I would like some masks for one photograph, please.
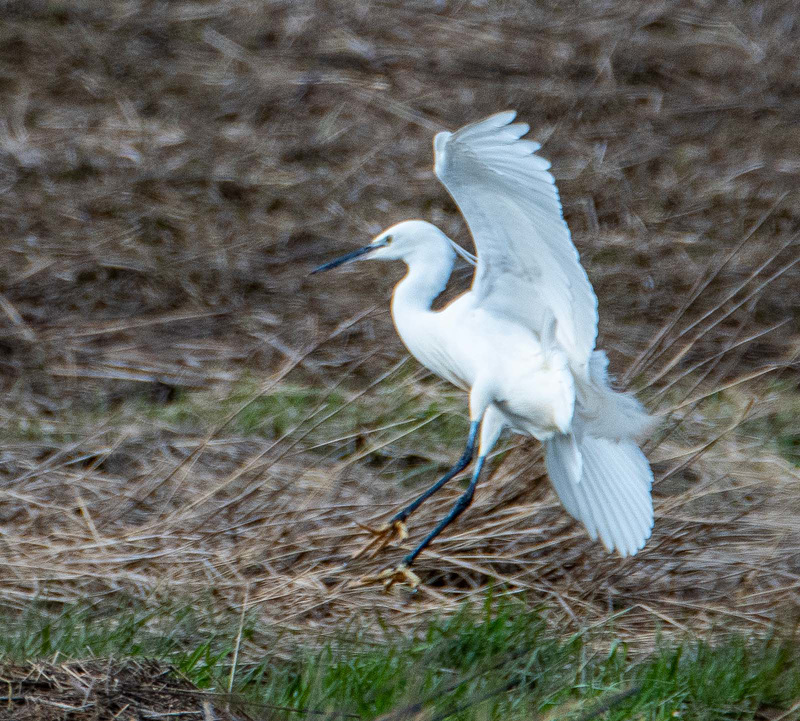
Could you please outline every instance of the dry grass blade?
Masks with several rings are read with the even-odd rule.
[[[650,343],[630,365],[622,376],[623,384],[646,367],[648,361],[652,360],[662,343],[696,302],[741,251],[747,243],[779,206],[789,193],[787,191],[780,194],[769,209],[762,214],[744,236],[728,253],[720,262],[714,262],[706,273],[699,276],[694,286],[689,293],[686,299],[667,322],[663,325]],[[677,340],[688,332],[707,316],[703,316],[684,328],[673,341]],[[795,240],[793,238],[787,245]]]
[[[735,338],[722,350],[705,358],[673,375],[668,382],[660,386],[650,399],[651,404],[656,402],[673,388],[680,385],[687,379],[692,380],[694,384],[692,391],[706,380],[708,375],[722,358],[734,350],[745,347],[762,337],[779,329],[790,323],[791,319],[784,319],[772,326],[741,339]],[[701,377],[698,373],[706,364],[712,364]]]
[[[713,395],[732,389],[769,374],[781,371],[791,366],[791,364],[775,364],[775,365],[752,372],[709,390],[700,395],[683,401],[670,409],[673,411],[681,410],[689,406],[695,406],[703,400]]]
[[[676,367],[703,337],[747,303],[758,296],[769,285],[800,262],[800,254],[789,261],[756,286],[710,323],[696,333],[670,360],[663,364],[662,368],[648,382],[655,384]],[[668,345],[664,349],[665,354],[674,343],[715,313],[723,309],[726,303],[731,300],[765,269],[770,264],[777,258],[784,249],[793,245],[797,245],[797,240],[794,236],[790,241],[786,242],[783,246],[751,273],[749,277],[725,296],[711,309],[692,322]]]
[[[0,666],[0,677],[8,694],[1,700],[9,718],[18,721],[58,721],[65,718],[76,721],[87,721],[100,718],[116,719],[133,717],[142,719],[189,718],[205,719],[210,717],[220,721],[246,721],[242,712],[232,713],[181,678],[170,668],[155,661],[116,661],[112,659],[96,660],[59,664],[42,662],[20,666],[5,664]]]

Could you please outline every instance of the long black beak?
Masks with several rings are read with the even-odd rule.
[[[382,247],[383,243],[372,243],[320,266],[313,270],[310,274],[314,274],[328,270],[339,266],[356,259],[380,247]]]

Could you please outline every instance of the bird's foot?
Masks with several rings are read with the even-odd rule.
[[[410,568],[406,563],[402,563],[395,568],[389,568],[377,574],[364,576],[356,584],[360,586],[378,583],[383,584],[385,591],[389,591],[394,584],[399,583],[408,585],[412,591],[416,591],[417,587],[421,584],[421,580]]]
[[[373,536],[369,542],[352,556],[353,560],[361,557],[367,554],[370,558],[375,556],[382,551],[385,547],[394,542],[401,543],[408,538],[408,531],[404,522],[400,520],[395,520],[384,524],[378,528],[374,528],[361,524],[357,524],[361,528]]]

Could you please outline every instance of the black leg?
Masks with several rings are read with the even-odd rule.
[[[479,476],[485,460],[485,456],[480,456],[477,461],[474,473],[470,483],[466,490],[459,498],[449,513],[421,543],[409,554],[404,558],[401,566],[406,568],[412,565],[416,557],[455,519],[469,506],[473,498],[474,492],[478,482]]]
[[[389,524],[399,521],[403,521],[429,498],[439,490],[456,475],[469,465],[473,456],[479,425],[479,421],[475,421],[471,423],[466,449],[457,463],[440,479],[432,486],[410,504],[390,519]]]

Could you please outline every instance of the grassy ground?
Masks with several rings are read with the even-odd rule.
[[[311,647],[299,636],[289,656],[264,650],[254,657],[253,647],[267,649],[282,630],[263,626],[249,614],[237,619],[191,605],[164,607],[158,612],[130,609],[97,615],[96,609],[71,608],[54,617],[37,608],[8,624],[0,646],[4,678],[26,676],[30,680],[13,692],[32,691],[27,704],[39,704],[44,719],[61,675],[71,674],[73,690],[62,691],[59,701],[81,700],[85,715],[119,713],[132,698],[150,708],[165,701],[165,666],[135,666],[138,684],[124,685],[131,668],[118,660],[79,664],[68,659],[116,657],[156,660],[170,664],[176,675],[192,682],[199,691],[179,690],[176,704],[187,713],[203,701],[244,718],[286,717],[290,711],[331,717],[443,719],[447,718],[626,719],[795,719],[800,691],[800,649],[792,641],[769,638],[756,641],[733,637],[714,644],[688,640],[677,646],[664,646],[645,658],[630,656],[626,644],[616,641],[600,653],[593,637],[614,638],[613,622],[570,636],[554,635],[540,615],[520,604],[486,600],[484,607],[433,620],[412,637],[363,638],[356,629],[343,628]],[[97,692],[114,676],[123,680],[118,697]],[[7,706],[13,713],[23,707],[20,702]],[[85,718],[76,711],[69,719]]]
[[[175,598],[205,599],[224,627],[238,628],[239,611],[282,661],[265,684],[287,703],[291,660],[306,704],[372,715],[438,694],[442,714],[459,694],[437,693],[474,666],[437,666],[422,696],[397,688],[379,702],[324,686],[340,658],[327,645],[343,627],[354,631],[354,655],[407,679],[426,666],[424,632],[434,655],[445,651],[448,624],[466,623],[478,639],[484,622],[458,616],[465,602],[478,608],[492,586],[514,601],[558,662],[544,666],[565,695],[549,709],[519,681],[509,694],[545,717],[586,706],[595,693],[577,683],[618,664],[603,694],[631,688],[659,654],[683,654],[659,702],[641,693],[618,708],[647,717],[677,710],[688,717],[721,718],[792,696],[766,681],[695,710],[672,705],[705,693],[686,686],[701,666],[770,674],[771,634],[790,635],[800,604],[798,351],[800,347],[797,89],[800,85],[798,12],[794,2],[440,3],[434,7],[404,2],[54,2],[25,0],[0,7],[0,329],[0,593],[12,659],[78,654],[68,641],[42,646],[40,613],[87,604],[138,640],[100,647],[75,609],[51,626],[54,639],[71,625],[93,654],[150,652],[218,689],[230,670],[230,641],[173,604]],[[425,587],[415,596],[352,584],[397,560],[403,548],[347,564],[365,537],[357,523],[379,523],[459,456],[466,426],[464,397],[409,361],[391,326],[386,300],[401,269],[361,267],[311,279],[308,270],[405,217],[425,217],[469,247],[459,214],[430,172],[431,135],[508,107],[517,108],[553,165],[568,221],[601,305],[600,346],[608,350],[620,385],[634,388],[663,422],[645,447],[655,471],[656,529],[643,553],[624,561],[605,555],[566,515],[548,487],[536,442],[505,438],[471,509],[418,563]],[[415,515],[409,545],[428,531],[460,491],[456,483]],[[524,673],[514,664],[470,686],[469,699]],[[611,617],[618,650],[609,663],[610,637],[588,643],[586,628],[607,628]],[[726,639],[734,631],[749,639],[706,651],[687,638]],[[243,647],[243,675],[256,668],[265,644]],[[466,288],[470,275],[459,267],[447,294]],[[138,608],[126,620],[117,613],[120,598]]]

